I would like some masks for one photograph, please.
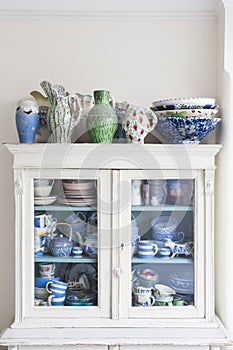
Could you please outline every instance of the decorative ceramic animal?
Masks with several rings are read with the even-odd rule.
[[[167,238],[165,243],[165,247],[169,247],[172,252],[171,258],[173,258],[178,255],[182,255],[182,254],[186,256],[191,255],[193,258],[194,254],[194,242],[192,241],[181,244],[174,243],[170,238]]]

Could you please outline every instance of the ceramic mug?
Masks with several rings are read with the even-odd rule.
[[[158,246],[154,243],[148,240],[140,240],[138,246],[138,257],[141,258],[153,258],[153,256],[157,254],[158,250]]]
[[[43,277],[49,277],[54,276],[55,268],[55,264],[53,263],[40,263],[39,266],[39,272],[42,278]]]
[[[66,294],[66,289],[67,291],[68,284],[63,282],[59,281],[53,279],[48,282],[47,282],[46,286],[46,290],[51,294],[57,294],[61,296]]]
[[[57,294],[53,294],[48,297],[48,305],[51,306],[63,306],[65,302],[65,297],[67,296],[63,295],[65,296],[60,296]]]
[[[140,293],[134,292],[135,302],[135,306],[144,306],[142,307],[153,306],[155,304],[156,300],[154,296],[150,293],[151,294],[144,293]]]

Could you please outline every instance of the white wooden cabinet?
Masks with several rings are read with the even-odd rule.
[[[15,255],[16,282],[15,321],[1,337],[0,344],[9,346],[10,349],[85,349],[89,348],[100,349],[119,349],[129,350],[133,347],[139,349],[171,349],[176,350],[179,345],[192,350],[196,345],[204,349],[230,344],[221,323],[215,315],[214,290],[214,191],[215,157],[222,146],[216,145],[141,145],[117,144],[104,145],[88,144],[52,144],[14,145],[5,145],[14,156],[16,244]],[[34,216],[41,212],[51,214],[60,222],[65,222],[72,213],[82,212],[88,220],[96,212],[98,225],[87,228],[97,235],[97,255],[91,256],[86,254],[80,259],[76,259],[71,255],[67,257],[53,257],[49,251],[38,257],[34,252]],[[41,262],[56,263],[55,275],[66,281],[71,269],[79,278],[84,271],[89,283],[88,292],[95,294],[91,304],[55,306],[46,306],[46,297],[41,305],[35,304],[35,276],[39,276],[38,267]],[[166,228],[174,222],[172,236],[178,243],[193,242],[194,254],[186,256],[182,254],[171,259],[163,259],[158,253],[150,258],[139,258],[136,250],[132,255],[132,216],[136,223],[140,240],[153,240],[160,249],[164,244],[163,238],[156,236],[157,232],[150,221],[162,218],[168,221]],[[136,301],[134,291],[137,285],[153,287],[155,283],[169,284],[186,303],[182,306],[167,305],[156,302],[154,306],[141,306],[140,302]],[[155,205],[132,204],[132,186],[135,180],[148,181],[152,192],[153,183],[163,199]],[[34,179],[51,179],[55,181],[52,194],[57,196],[56,202],[42,206],[34,202]],[[75,192],[64,190],[63,183],[68,181],[87,180],[96,191],[96,203],[91,201],[95,195],[85,190],[82,198]],[[169,184],[173,184],[176,179],[181,186],[177,192],[169,191]],[[182,232],[182,238],[178,236]]]

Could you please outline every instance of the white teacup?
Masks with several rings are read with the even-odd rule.
[[[39,272],[42,278],[43,277],[49,277],[54,276],[55,270],[55,264],[53,263],[40,263],[39,266]]]

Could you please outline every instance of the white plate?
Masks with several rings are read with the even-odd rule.
[[[215,100],[214,98],[204,97],[195,97],[191,98],[168,98],[154,101],[151,105],[155,106],[163,104],[185,104],[205,105],[213,105],[215,104]]]
[[[58,196],[52,196],[48,197],[34,197],[34,204],[39,206],[40,205],[47,205],[51,204],[56,201],[57,197]]]

